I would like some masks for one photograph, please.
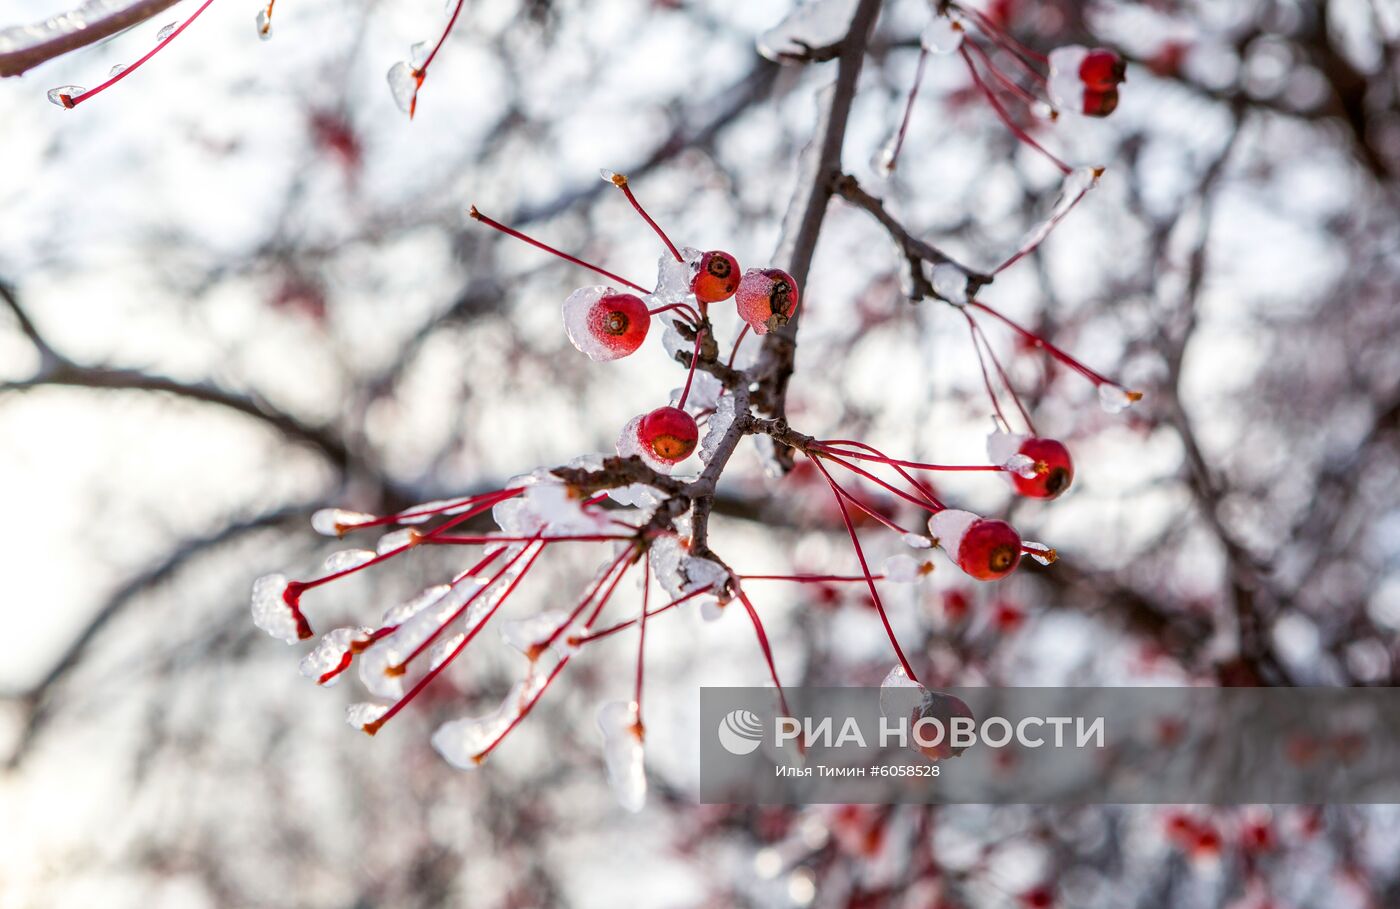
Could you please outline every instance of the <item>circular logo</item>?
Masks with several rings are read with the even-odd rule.
[[[762,723],[754,713],[740,708],[728,713],[721,721],[718,728],[718,735],[721,745],[730,753],[736,755],[747,755],[756,750],[762,742]]]

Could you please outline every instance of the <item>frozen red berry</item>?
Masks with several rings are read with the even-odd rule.
[[[720,302],[728,299],[735,294],[740,285],[741,278],[738,261],[726,251],[712,250],[701,255],[696,272],[691,284],[691,291],[699,302],[706,303]]]
[[[1014,487],[1019,494],[1032,498],[1053,499],[1069,488],[1074,476],[1074,468],[1068,449],[1057,440],[1031,437],[1024,439],[1017,452],[1033,462],[1034,475],[1030,477],[1017,473],[1010,474]]]
[[[638,441],[658,460],[668,464],[673,464],[682,461],[692,453],[697,445],[699,433],[696,421],[685,411],[677,407],[665,406],[654,410],[644,416],[638,425],[637,434]]]
[[[736,293],[736,308],[741,318],[750,325],[754,332],[761,335],[785,325],[798,305],[798,288],[794,279],[781,269],[765,269],[751,269],[743,275]]]
[[[966,574],[978,580],[996,580],[1009,574],[1019,563],[1022,551],[1022,541],[1016,530],[1004,521],[984,518],[966,511],[944,509],[931,516],[928,522],[930,532],[941,546]]]
[[[1085,116],[1100,117],[1108,117],[1116,108],[1119,101],[1119,96],[1116,89],[1110,89],[1103,91],[1087,89],[1083,92],[1083,99],[1081,111]]]
[[[1093,91],[1107,91],[1115,89],[1125,79],[1125,64],[1121,57],[1112,51],[1102,48],[1096,48],[1088,51],[1079,65],[1079,76],[1086,89]]]
[[[594,360],[605,361],[625,357],[639,348],[646,338],[650,324],[649,309],[640,297],[603,286],[593,286],[577,289],[563,304],[563,314],[567,334],[574,346]]]

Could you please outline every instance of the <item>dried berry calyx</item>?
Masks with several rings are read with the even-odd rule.
[[[799,299],[797,283],[787,272],[774,268],[764,269],[751,269],[743,276],[736,293],[736,307],[739,314],[755,333],[760,335],[781,327],[787,323],[797,308]]]

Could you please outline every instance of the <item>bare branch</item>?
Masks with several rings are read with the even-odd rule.
[[[0,77],[17,76],[38,65],[73,51],[108,38],[149,18],[174,5],[179,0],[135,0],[120,8],[113,2],[100,3],[90,0],[79,7],[31,26],[35,31],[52,34],[50,38],[9,51],[0,46]]]

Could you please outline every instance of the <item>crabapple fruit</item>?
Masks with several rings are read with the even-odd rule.
[[[740,285],[741,278],[738,263],[734,256],[720,250],[711,250],[703,254],[699,260],[697,270],[691,284],[691,291],[699,302],[708,304],[727,300],[735,294]]]
[[[736,293],[736,307],[741,318],[750,325],[754,332],[761,335],[785,325],[798,306],[798,289],[795,281],[787,272],[774,268],[764,269],[751,269],[744,274]]]
[[[668,464],[678,463],[688,457],[694,450],[698,442],[699,432],[695,419],[685,411],[677,407],[666,406],[655,409],[644,416],[638,425],[637,434],[638,441],[658,460]]]
[[[1024,440],[1017,452],[1035,462],[1035,475],[1029,478],[1016,473],[1009,475],[1018,494],[1031,498],[1052,499],[1066,491],[1073,481],[1074,469],[1072,460],[1066,447],[1057,440],[1031,437]]]

